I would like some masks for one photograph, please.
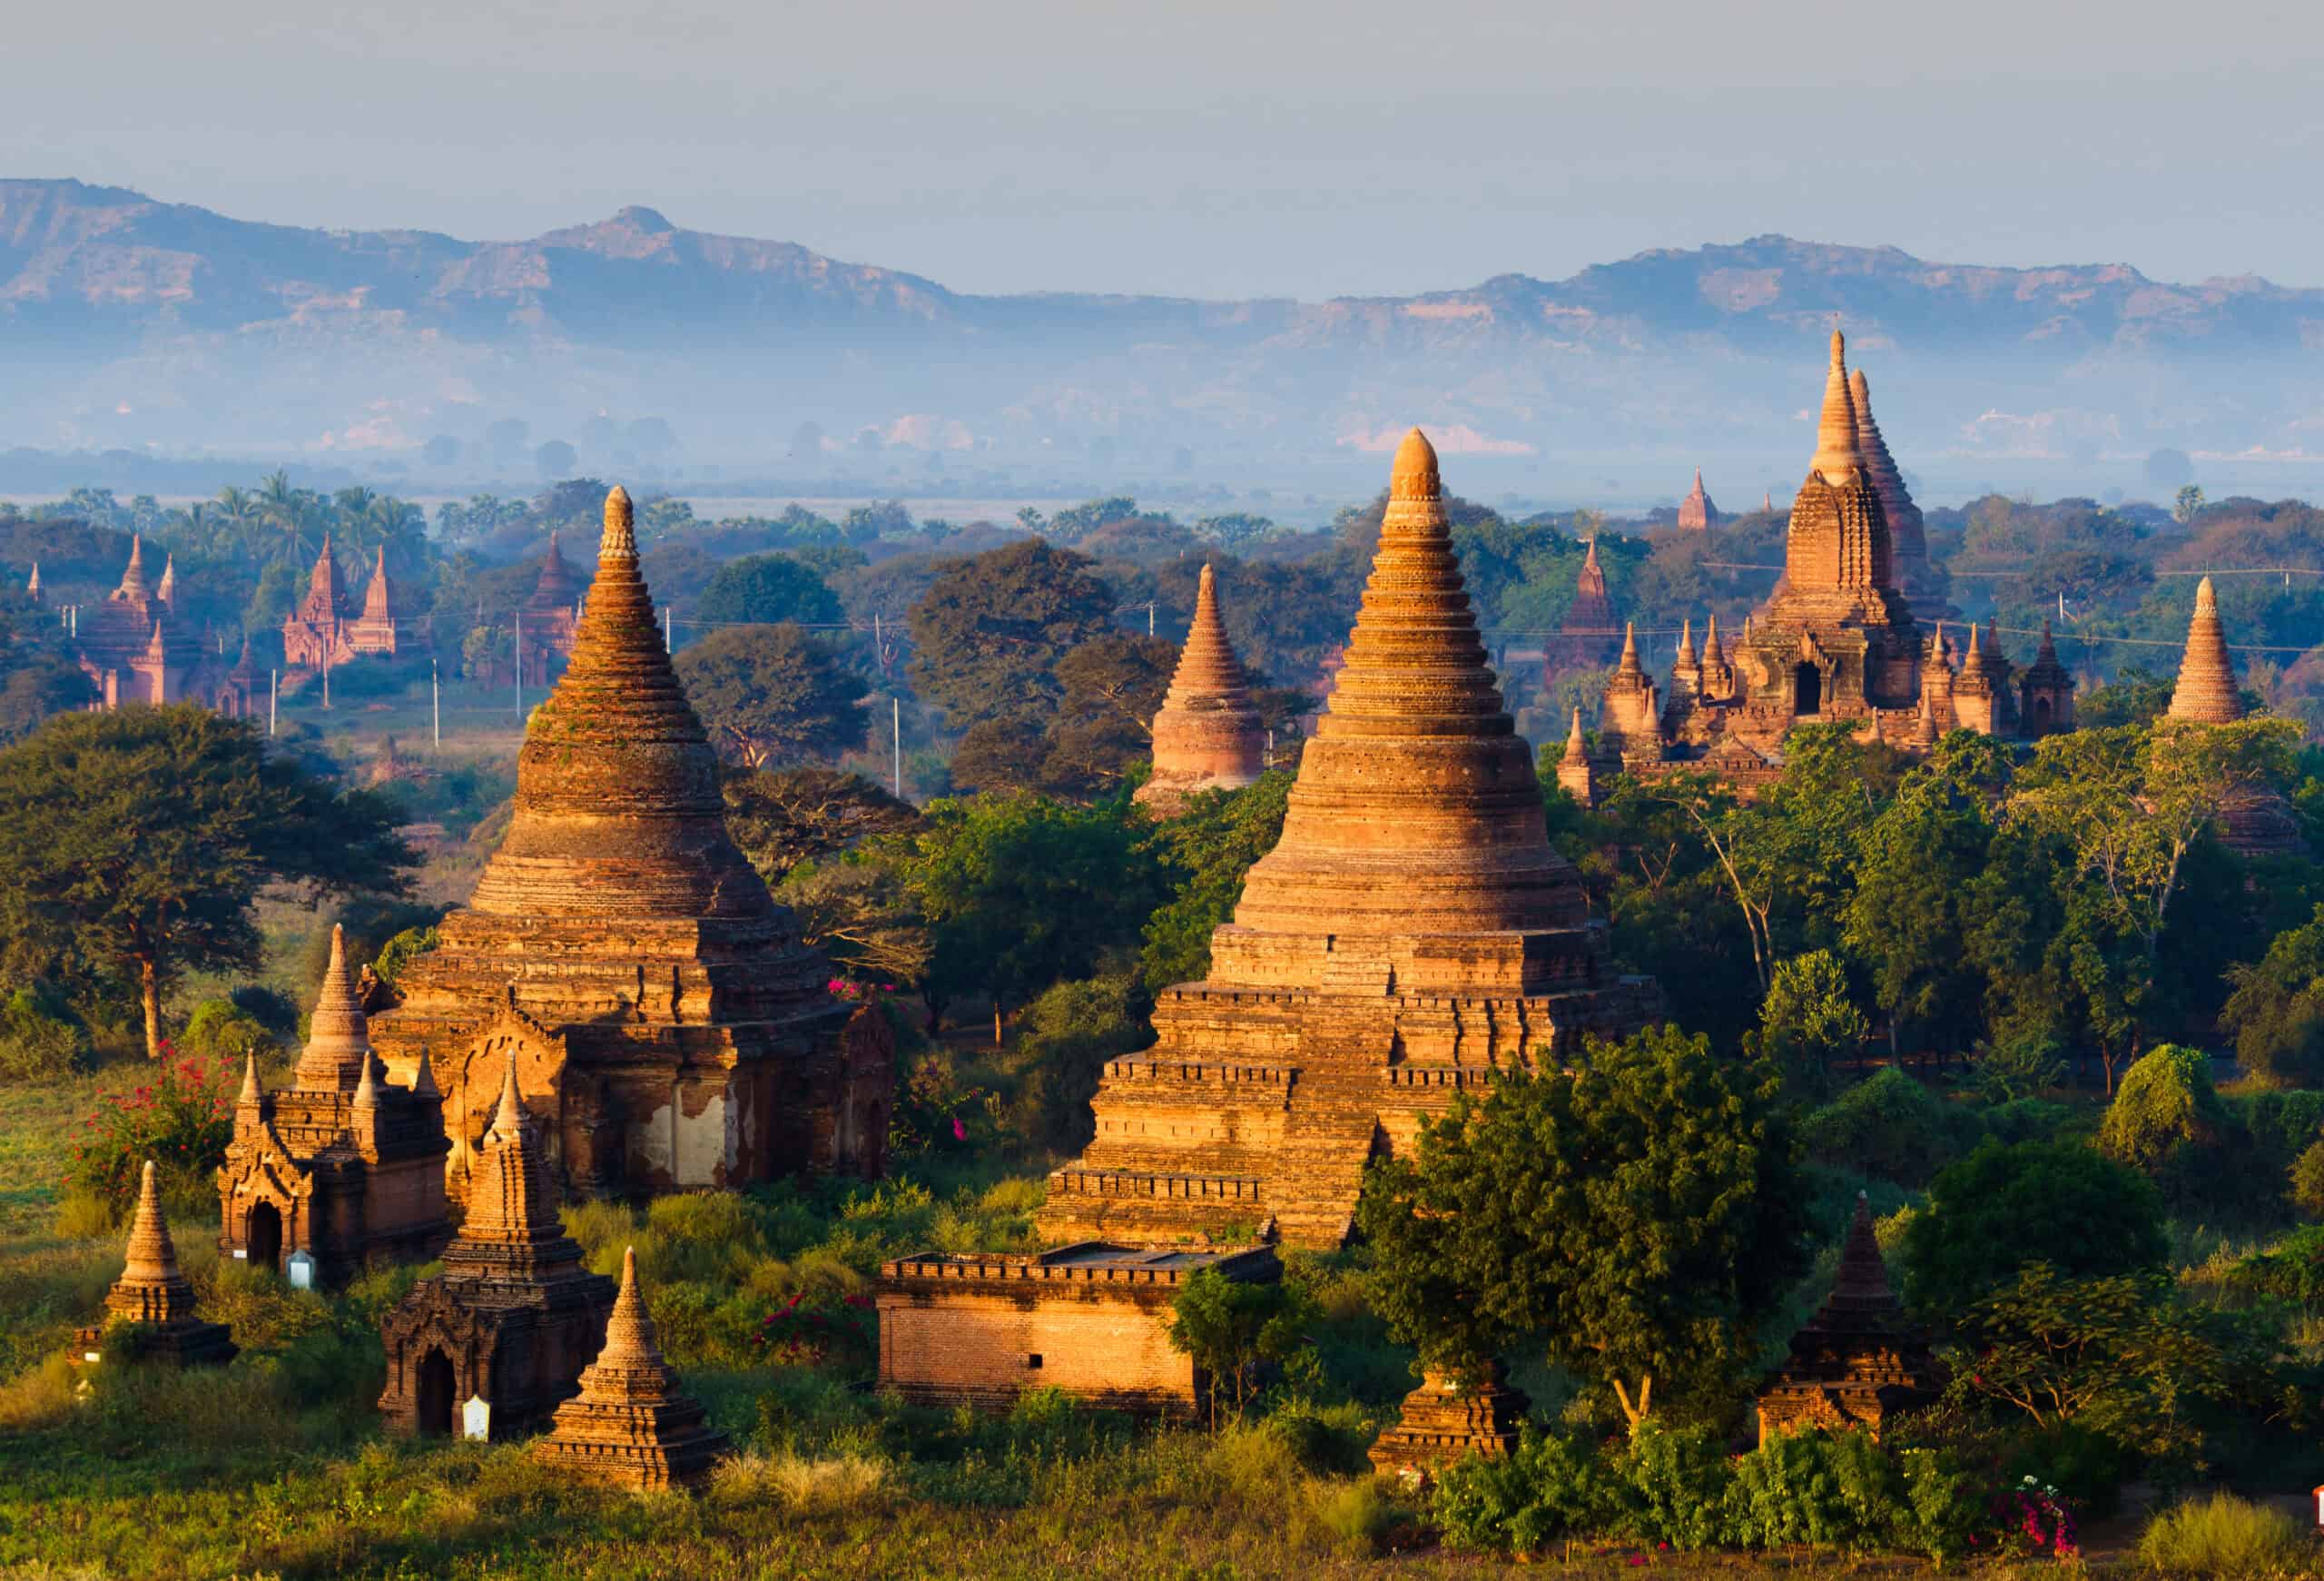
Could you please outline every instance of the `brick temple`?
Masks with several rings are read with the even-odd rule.
[[[1827,1299],[1791,1342],[1789,1355],[1758,1398],[1760,1437],[1795,1427],[1866,1428],[1876,1437],[1886,1418],[1935,1398],[1937,1375],[1925,1339],[1907,1324],[1886,1276],[1866,1199],[1860,1193],[1842,1251],[1837,1280]]]
[[[2236,723],[2247,715],[2210,576],[2203,577],[2199,583],[2188,638],[2164,724],[2171,728],[2200,728]],[[2302,854],[2307,847],[2291,805],[2280,793],[2269,787],[2241,787],[2230,793],[2221,809],[2221,841],[2228,849],[2243,857],[2276,857]]]
[[[1188,1277],[1206,1267],[1239,1282],[1272,1283],[1281,1277],[1280,1261],[1271,1247],[1212,1251],[1138,1249],[1101,1242],[1079,1243],[1033,1255],[927,1253],[883,1264],[878,1288],[880,1384],[920,1403],[1005,1410],[1029,1388],[1057,1387],[1097,1407],[1183,1418],[1197,1413],[1208,1384],[1189,1358],[1170,1344],[1171,1303]]]
[[[614,1280],[586,1270],[581,1247],[561,1228],[557,1191],[516,1083],[516,1065],[506,1065],[499,1103],[471,1178],[466,1219],[442,1256],[444,1272],[416,1286],[381,1322],[389,1379],[379,1407],[393,1426],[406,1432],[450,1435],[463,1402],[478,1398],[489,1405],[488,1436],[497,1439],[518,1436],[544,1420],[558,1403],[576,1392],[580,1370],[602,1347],[615,1293]]]
[[[76,1359],[84,1364],[99,1360],[107,1326],[116,1323],[130,1325],[130,1350],[137,1359],[180,1367],[222,1365],[238,1354],[226,1326],[201,1319],[192,1287],[180,1270],[160,1201],[154,1163],[149,1160],[142,1167],[140,1189],[130,1228],[123,1271],[106,1295],[104,1320],[76,1333]]]
[[[1689,493],[1678,507],[1676,524],[1680,530],[1707,533],[1718,527],[1724,519],[1707,493],[1699,467],[1694,469],[1693,484]]]
[[[1506,1383],[1506,1368],[1497,1359],[1489,1362],[1482,1377],[1462,1379],[1432,1368],[1403,1401],[1398,1420],[1382,1432],[1367,1453],[1377,1472],[1416,1481],[1471,1454],[1487,1457],[1507,1456],[1516,1448],[1531,1402],[1530,1396]]]
[[[559,1189],[580,1198],[743,1184],[802,1171],[877,1175],[883,1164],[894,1065],[892,1035],[878,1011],[837,1001],[825,988],[832,973],[729,836],[708,736],[676,679],[639,566],[629,497],[618,487],[609,494],[596,573],[566,672],[530,720],[519,758],[513,822],[468,901],[438,925],[438,945],[404,970],[372,1033],[390,1069],[405,1077],[428,1062],[443,1096],[454,1179],[464,1178],[476,1158],[512,1061]]]
[[[450,1237],[444,1187],[445,1137],[442,1102],[423,1069],[408,1086],[390,1082],[370,1043],[366,1018],[345,955],[342,931],[334,925],[329,962],[290,1087],[264,1092],[251,1058],[234,1111],[232,1136],[216,1176],[222,1204],[222,1250],[257,1266],[287,1272],[291,1254],[303,1250],[315,1260],[317,1283],[338,1286],[366,1266],[392,1261],[424,1261],[435,1256]]]
[[[1152,774],[1133,798],[1164,818],[1182,811],[1189,796],[1206,790],[1235,790],[1254,783],[1265,770],[1265,729],[1253,703],[1248,679],[1232,647],[1218,609],[1213,568],[1206,563],[1201,569],[1193,619],[1168,690],[1152,726]]]
[[[431,647],[427,623],[414,618],[387,568],[384,545],[379,548],[359,611],[353,607],[327,535],[304,596],[284,620],[281,631],[286,663],[294,684],[322,671],[369,657],[391,660],[426,656]]]
[[[579,1377],[577,1393],[556,1407],[547,1433],[531,1446],[535,1459],[555,1470],[583,1480],[635,1489],[697,1486],[707,1480],[715,1462],[731,1448],[726,1436],[709,1427],[701,1404],[678,1391],[678,1376],[664,1359],[637,1280],[634,1249],[625,1250],[619,1290],[606,1327],[603,1349]]]
[[[1416,429],[1397,451],[1379,548],[1328,706],[1305,747],[1279,844],[1250,871],[1235,916],[1214,934],[1208,978],[1164,990],[1155,1009],[1156,1047],[1108,1063],[1094,1103],[1098,1135],[1082,1160],[1053,1175],[1039,1227],[1049,1242],[1101,1240],[1138,1246],[1275,1238],[1293,1246],[1333,1247],[1344,1241],[1367,1161],[1415,1144],[1423,1120],[1487,1087],[1502,1067],[1554,1062],[1589,1035],[1621,1036],[1647,1023],[1659,1004],[1652,981],[1613,973],[1601,924],[1590,923],[1578,874],[1550,847],[1531,751],[1502,706],[1452,545],[1435,453]]]

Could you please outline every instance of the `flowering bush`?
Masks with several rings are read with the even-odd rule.
[[[873,984],[842,977],[834,977],[827,982],[826,990],[832,996],[851,1003],[880,1003],[900,992],[897,984],[891,983]]]
[[[875,1304],[870,1296],[858,1294],[841,1297],[826,1292],[795,1294],[763,1318],[756,1341],[767,1364],[778,1366],[818,1366],[838,1352],[842,1359],[864,1359],[872,1354],[876,1327]]]
[[[889,1144],[892,1154],[923,1153],[965,1147],[970,1141],[968,1117],[986,1097],[982,1090],[960,1080],[949,1052],[934,1050],[921,1057],[898,1090],[891,1117]]]
[[[2027,1474],[2016,1487],[2004,1490],[1995,1502],[1995,1519],[2004,1528],[2002,1542],[2008,1549],[2032,1556],[2048,1556],[2063,1561],[2075,1557],[2079,1552],[2077,1528],[2072,1511],[2058,1489]]]
[[[80,1123],[64,1183],[68,1191],[124,1204],[133,1200],[143,1162],[151,1158],[180,1184],[197,1184],[220,1165],[232,1132],[232,1112],[241,1073],[240,1062],[229,1054],[207,1060],[181,1054],[165,1040],[152,1082],[101,1096],[97,1109]]]

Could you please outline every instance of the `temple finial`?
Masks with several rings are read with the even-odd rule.
[[[599,554],[600,559],[635,559],[637,556],[632,501],[625,488],[616,483],[607,493],[604,511],[604,528]]]
[[[1421,429],[1415,427],[1410,430],[1398,447],[1392,468],[1391,498],[1395,499],[1434,500],[1442,497],[1442,483],[1436,451]]]

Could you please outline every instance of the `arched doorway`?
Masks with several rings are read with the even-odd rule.
[[[1803,661],[1797,666],[1795,675],[1795,716],[1810,716],[1820,714],[1822,682],[1820,670],[1812,663]]]
[[[451,1359],[440,1348],[429,1348],[420,1362],[418,1380],[416,1427],[423,1436],[449,1437],[453,1431],[455,1370]]]
[[[2035,699],[2034,707],[2034,734],[2038,736],[2049,733],[2053,721],[2053,707],[2051,699],[2046,697],[2042,697]]]
[[[876,1099],[864,1101],[859,1105],[857,1115],[855,1157],[853,1161],[856,1170],[867,1179],[875,1179],[880,1175],[886,1141],[886,1118],[883,1105]]]
[[[277,1273],[281,1272],[283,1246],[283,1227],[280,1210],[271,1202],[261,1202],[250,1209],[245,1235],[247,1260],[251,1266]]]

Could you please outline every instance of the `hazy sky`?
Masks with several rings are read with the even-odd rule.
[[[416,0],[352,6],[262,0],[122,0],[12,9],[0,175],[74,175],[264,221],[513,238],[645,203],[684,226],[796,241],[839,257],[912,270],[961,290],[1084,289],[1307,297],[1457,287],[1511,270],[1551,278],[1640,250],[1775,232],[1979,263],[2126,262],[2163,279],[2257,272],[2287,283],[2324,284],[2324,5],[1952,0],[1938,4],[1408,2],[970,3]]]

